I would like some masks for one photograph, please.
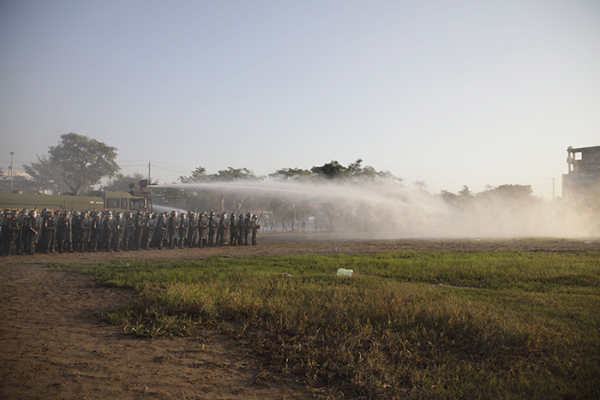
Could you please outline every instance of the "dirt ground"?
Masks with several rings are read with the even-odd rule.
[[[383,240],[366,237],[352,238],[346,235],[321,233],[261,234],[259,246],[225,247],[113,253],[78,253],[5,257],[0,260],[0,399],[282,399],[311,399],[326,395],[326,389],[308,389],[292,379],[276,376],[266,362],[219,331],[200,331],[189,337],[179,338],[140,339],[122,334],[120,328],[104,324],[92,316],[94,312],[125,304],[135,296],[131,290],[95,287],[89,278],[72,273],[52,271],[49,265],[61,262],[108,262],[112,260],[185,260],[216,256],[251,257],[269,254],[364,254],[399,251],[585,251],[600,250],[600,239],[488,239],[437,240],[433,239]]]

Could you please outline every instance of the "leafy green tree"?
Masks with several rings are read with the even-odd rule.
[[[295,168],[284,168],[276,171],[275,173],[269,174],[269,178],[281,181],[306,181],[310,180],[316,176],[310,171],[305,169]]]
[[[55,166],[60,166],[63,180],[69,188],[75,194],[79,194],[82,189],[87,186],[96,184],[104,177],[113,177],[120,169],[115,160],[117,156],[117,148],[109,146],[102,142],[74,133],[61,134],[61,140],[58,145],[49,147],[49,155],[51,163]]]
[[[257,177],[253,172],[253,171],[246,168],[240,168],[236,169],[229,166],[226,170],[218,170],[217,174],[213,174],[208,177],[211,181],[229,182],[246,180],[249,181],[258,181],[264,179],[261,177]]]
[[[341,165],[338,161],[332,160],[332,161],[321,166],[313,166],[310,171],[317,176],[321,178],[341,180],[348,177],[349,173],[348,168]]]
[[[208,180],[209,178],[207,174],[206,175],[206,170],[205,168],[200,166],[195,169],[190,176],[180,176],[179,178],[180,182],[184,183],[188,183],[203,182]]]

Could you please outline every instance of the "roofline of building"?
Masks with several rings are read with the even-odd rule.
[[[567,148],[567,151],[570,152],[578,152],[583,150],[592,149],[596,149],[600,150],[600,146],[588,146],[590,147],[574,148],[570,148],[572,147]]]

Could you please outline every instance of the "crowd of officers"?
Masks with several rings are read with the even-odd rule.
[[[225,214],[184,212],[179,214],[175,211],[162,213],[128,212],[124,213],[107,211],[98,212],[94,211],[73,212],[58,210],[44,210],[39,214],[34,210],[24,209],[20,212],[16,210],[5,210],[0,217],[0,253],[9,256],[14,249],[17,254],[25,254],[62,252],[96,252],[102,250],[110,252],[172,248],[235,245],[249,245],[249,235],[253,246],[257,244],[257,233],[260,228],[257,215],[247,214]]]

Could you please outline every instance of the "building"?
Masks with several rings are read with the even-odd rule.
[[[576,197],[583,197],[595,193],[600,193],[600,146],[573,149],[572,147],[567,148],[568,155],[567,159],[568,169],[568,173],[562,175],[562,190],[563,198]]]

